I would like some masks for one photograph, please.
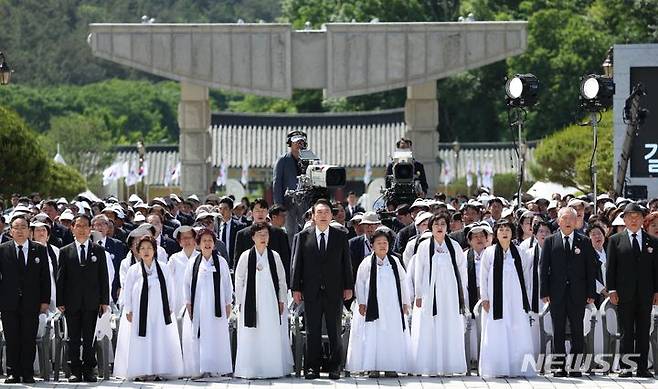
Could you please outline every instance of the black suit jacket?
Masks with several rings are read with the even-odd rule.
[[[349,207],[346,205],[344,208],[346,216],[345,220],[349,221],[353,217],[355,213],[362,212],[360,213],[365,213],[365,211],[363,207],[358,204],[354,207],[354,211],[350,212]]]
[[[286,277],[287,285],[290,285],[290,247],[287,235],[283,229],[270,225],[269,228],[270,234],[268,248],[278,253],[280,257],[286,273]],[[237,233],[234,254],[232,262],[232,267],[234,271],[241,254],[245,251],[251,249],[254,245],[249,228],[245,228]]]
[[[621,303],[636,302],[643,304],[652,304],[653,293],[658,293],[658,241],[642,230],[642,240],[641,255],[636,259],[633,254],[632,247],[627,231],[625,230],[610,237],[608,244],[606,268],[606,286],[609,291],[616,291]]]
[[[545,239],[541,255],[540,290],[540,298],[550,297],[552,304],[560,304],[569,302],[586,305],[586,298],[596,298],[595,285],[597,255],[593,248],[589,239],[575,231],[573,241],[571,243],[571,253],[566,253],[560,230]],[[566,290],[570,291],[567,297]]]
[[[227,237],[228,241],[228,251],[231,258],[227,258],[227,261],[229,261],[229,265],[232,269],[232,265],[237,263],[237,258],[238,260],[240,255],[236,256],[236,241],[238,233],[242,230],[245,226],[236,220],[232,218],[229,222],[230,226],[229,236]],[[218,225],[217,236],[221,241],[221,226],[222,220],[219,220]]]
[[[394,250],[393,251],[400,254],[404,251],[409,240],[417,234],[416,226],[413,222],[407,226],[403,228],[398,232],[394,246]]]
[[[14,241],[10,241],[0,245],[0,311],[20,311],[28,313],[39,313],[40,304],[49,304],[51,296],[51,282],[49,266],[49,258],[45,246],[28,240],[28,247],[27,268],[25,264],[19,262]]]
[[[64,306],[67,311],[93,310],[97,311],[100,305],[109,305],[109,284],[105,252],[104,248],[92,242],[87,252],[87,266],[82,266],[79,260],[77,249],[77,241],[64,247],[60,250],[59,267],[56,284],[57,288],[57,306]]]
[[[366,236],[365,234],[360,236],[349,239],[350,256],[351,258],[353,274],[354,279],[356,279],[356,275],[361,262],[366,256],[364,247]]]
[[[170,256],[175,253],[180,251],[182,249],[177,242],[168,236],[163,234],[161,234],[161,240],[160,244],[164,249],[168,256]]]
[[[112,297],[115,301],[118,297],[117,292],[120,287],[120,283],[119,274],[121,261],[126,257],[128,250],[127,246],[123,243],[116,239],[108,236],[105,241],[105,250],[110,253],[110,258],[106,258],[106,260],[111,260],[115,271],[115,275],[114,280],[109,280],[112,284]]]
[[[321,290],[325,292],[329,299],[335,298],[338,303],[342,302],[343,290],[353,290],[354,282],[348,242],[345,234],[336,228],[328,227],[328,233],[326,251],[325,255],[321,257],[315,233],[315,228],[309,228],[302,231],[298,234],[294,252],[292,280],[292,290],[302,292],[305,301],[315,301],[319,299]]]

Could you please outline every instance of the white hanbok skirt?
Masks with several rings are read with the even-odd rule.
[[[270,273],[264,269],[256,272],[256,328],[245,327],[243,318],[244,312],[244,306],[238,316],[237,350],[234,376],[245,378],[272,378],[285,376],[293,372],[293,360],[288,331],[287,309],[280,315],[278,309],[278,301]],[[266,264],[266,268],[270,267]]]
[[[389,267],[389,271],[378,271],[377,296],[379,307],[379,319],[369,322],[365,322],[365,316],[360,315],[357,302],[353,304],[350,336],[347,354],[346,370],[353,372],[380,371],[390,371],[402,373],[409,372],[410,367],[411,347],[410,330],[405,316],[405,328],[403,331],[402,320],[399,309],[399,304],[395,277]]]
[[[513,261],[506,261],[503,270],[503,317],[498,320],[493,320],[493,269],[489,274],[489,294],[492,298],[489,312],[483,311],[483,327],[479,368],[481,377],[500,377],[535,376],[535,372],[532,368],[532,364],[526,365],[527,371],[522,371],[524,358],[528,355],[534,362],[535,343],[530,326],[528,313],[523,310],[522,293]]]
[[[437,308],[437,315],[433,317],[433,302],[435,294],[430,292],[428,296],[423,296],[422,307],[418,308],[414,303],[412,318],[411,340],[412,346],[412,373],[428,375],[448,375],[466,373],[464,317],[459,310],[457,283],[449,254],[445,253],[437,262],[430,281],[431,292],[436,286]]]
[[[149,285],[149,300],[147,318],[146,337],[139,337],[139,322],[140,318],[139,305],[133,312],[133,323],[128,322],[123,313],[117,343],[117,355],[115,359],[114,376],[130,379],[137,377],[152,375],[170,378],[177,378],[183,375],[183,363],[180,343],[175,315],[171,313],[171,323],[167,325],[164,319],[160,288],[156,285]],[[141,282],[135,284],[132,294],[141,293]],[[150,277],[149,282],[155,282]]]
[[[183,349],[184,371],[186,376],[197,377],[205,373],[213,375],[223,375],[233,372],[228,319],[226,315],[224,303],[222,306],[222,317],[215,317],[215,305],[212,274],[207,272],[208,277],[199,273],[196,294],[196,301],[194,313],[195,321],[190,320],[188,312],[184,315],[182,336],[183,340]]]

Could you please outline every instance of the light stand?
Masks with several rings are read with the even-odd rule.
[[[612,106],[612,100],[615,90],[615,86],[611,77],[598,75],[588,75],[581,78],[580,97],[580,108],[590,113],[590,121],[582,125],[591,125],[593,130],[593,148],[590,163],[590,173],[592,181],[593,191],[593,198],[594,207],[593,214],[597,215],[597,174],[596,153],[598,141],[598,124],[601,119],[601,112]]]
[[[519,163],[519,167],[517,175],[518,182],[516,210],[521,207],[522,199],[521,195],[524,177],[526,146],[523,137],[523,126],[527,116],[527,112],[524,108],[536,105],[539,86],[539,81],[534,75],[529,74],[517,74],[514,76],[506,79],[506,104],[508,108],[508,122],[512,131],[517,130],[516,136],[518,141],[515,149]],[[512,139],[516,138],[513,133]]]

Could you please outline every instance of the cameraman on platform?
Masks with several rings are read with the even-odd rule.
[[[290,198],[286,198],[285,194],[288,189],[293,190],[297,188],[298,182],[298,176],[302,174],[302,168],[300,164],[300,152],[307,147],[307,138],[305,132],[298,130],[291,130],[287,136],[287,144],[290,150],[278,159],[275,165],[273,183],[273,193],[274,203],[284,207],[288,210],[285,227],[290,243],[299,228],[298,222],[299,216],[299,211]]]
[[[428,186],[425,173],[423,164],[419,162],[414,159],[414,181],[419,182],[423,193],[423,197],[427,192]],[[396,144],[396,148],[400,150],[407,150],[411,151],[412,145],[412,141],[404,137],[399,139]],[[386,169],[386,175],[388,176],[393,174],[393,163],[389,162]]]

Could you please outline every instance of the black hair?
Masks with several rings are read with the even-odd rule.
[[[227,204],[230,210],[234,209],[233,208],[234,202],[232,198],[228,196],[225,196],[220,199],[218,204],[222,204],[223,203]]]
[[[541,227],[544,226],[550,230],[548,231],[552,231],[550,223],[544,220],[541,220],[533,225],[533,235],[536,235]]]
[[[447,228],[446,234],[450,233],[450,215],[444,212],[431,216],[428,222],[428,230],[432,232],[433,224],[442,218],[445,221],[446,225],[446,230]]]
[[[255,207],[255,205],[259,205],[261,209],[269,209],[269,206],[268,201],[262,198],[256,198],[251,204],[251,209],[252,211]]]
[[[387,231],[384,229],[377,229],[373,234],[369,240],[372,246],[373,243],[374,245],[375,240],[380,237],[385,237],[389,244],[389,248],[392,243],[391,238],[391,234]]]
[[[505,227],[509,228],[510,229],[512,233],[511,240],[515,240],[515,224],[510,221],[506,219],[500,219],[494,224],[493,233],[494,242],[498,241],[497,237],[497,233],[500,228]]]
[[[256,233],[262,230],[268,230],[269,233],[269,226],[266,222],[262,222],[260,223],[254,223],[249,227],[250,231],[250,235],[251,237],[255,236]]]
[[[331,205],[328,200],[324,199],[318,199],[314,204],[312,210],[313,213],[315,213],[317,205],[326,205],[331,210],[333,209]]]
[[[276,216],[283,212],[287,212],[287,209],[283,206],[278,204],[274,204],[269,210],[270,217],[271,216]]]
[[[87,220],[88,224],[88,226],[91,226],[91,219],[87,214],[83,213],[78,213],[80,214],[75,215],[72,221],[72,224],[75,225],[78,219],[83,218]]]

